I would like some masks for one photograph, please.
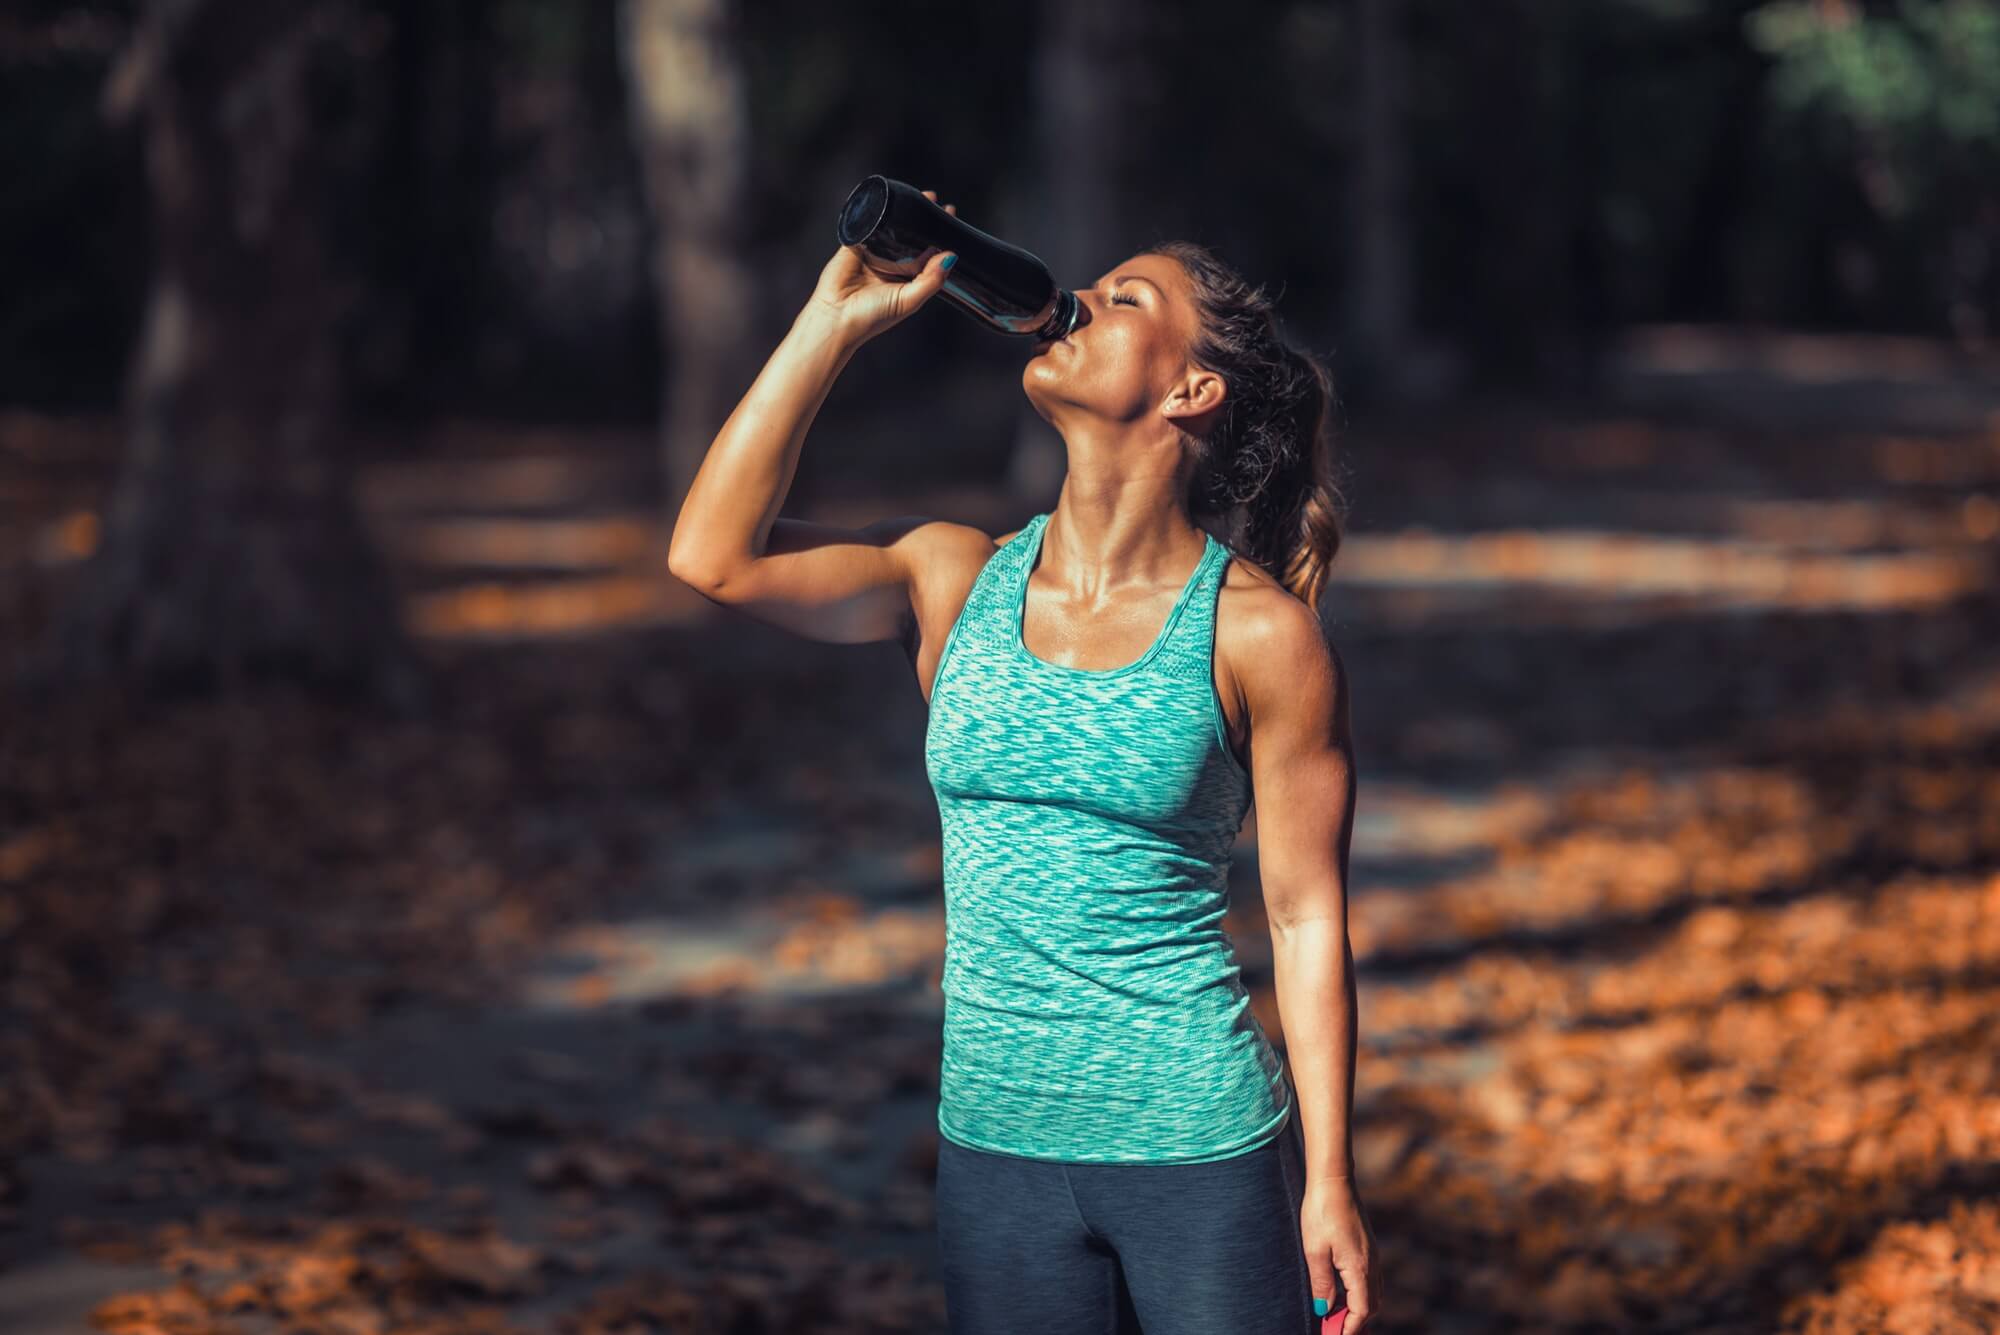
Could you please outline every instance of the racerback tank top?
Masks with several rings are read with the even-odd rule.
[[[940,807],[946,911],[945,1006],[938,1132],[969,1148],[1069,1163],[1189,1163],[1224,1159],[1259,1147],[1283,1130],[1292,1105],[1282,1066],[1253,1012],[1224,922],[1230,853],[1251,799],[1249,776],[1230,750],[1212,675],[1215,604],[1232,552],[1213,536],[1153,644],[1133,662],[1106,671],[1068,667],[1032,656],[1021,634],[1028,585],[1050,514],[1032,517],[982,568],[939,656],[925,736],[926,769]]]

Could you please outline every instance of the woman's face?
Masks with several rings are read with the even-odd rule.
[[[1023,388],[1039,414],[1059,428],[1082,417],[1111,425],[1141,424],[1163,412],[1184,420],[1191,410],[1204,411],[1220,401],[1220,379],[1191,366],[1186,354],[1197,329],[1197,312],[1184,270],[1169,256],[1142,253],[1107,271],[1092,287],[1075,292],[1081,309],[1074,329],[1063,339],[1038,344],[1023,371]],[[1190,375],[1215,382],[1208,387],[1209,403],[1188,393]]]

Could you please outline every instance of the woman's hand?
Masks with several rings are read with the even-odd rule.
[[[1301,1230],[1314,1298],[1327,1298],[1330,1312],[1338,1309],[1334,1282],[1336,1271],[1344,1293],[1346,1316],[1340,1335],[1356,1335],[1376,1307],[1376,1289],[1373,1282],[1374,1242],[1351,1179],[1335,1178],[1316,1182],[1309,1180],[1301,1212]]]
[[[935,253],[918,274],[907,280],[886,279],[864,265],[858,247],[842,244],[825,266],[807,308],[828,316],[854,343],[864,342],[909,317],[941,289],[947,273],[942,263],[951,252]],[[935,191],[923,190],[925,197],[936,203]],[[955,206],[946,204],[945,211],[956,217]]]

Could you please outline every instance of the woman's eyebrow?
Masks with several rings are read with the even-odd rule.
[[[1126,282],[1142,282],[1154,288],[1156,292],[1161,292],[1159,285],[1141,275],[1123,275],[1111,280],[1109,285],[1114,287]],[[1106,286],[1101,281],[1099,287]]]

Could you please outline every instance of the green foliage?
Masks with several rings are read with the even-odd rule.
[[[1900,0],[1892,12],[1869,13],[1827,8],[1800,0],[1782,0],[1755,11],[1746,22],[1751,43],[1776,60],[1770,91],[1780,115],[1845,131],[1896,159],[1906,176],[1923,176],[1926,163],[1940,154],[1969,153],[1990,159],[2000,152],[2000,9],[1982,0]]]

